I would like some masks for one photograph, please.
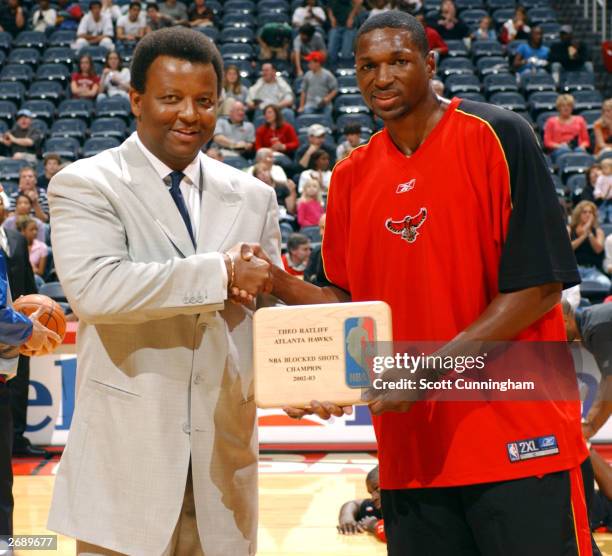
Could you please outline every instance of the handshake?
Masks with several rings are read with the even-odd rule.
[[[242,303],[251,303],[257,295],[263,293],[271,293],[273,289],[272,274],[271,274],[273,263],[263,249],[257,244],[239,243],[224,254],[228,280],[228,291],[231,301]]]

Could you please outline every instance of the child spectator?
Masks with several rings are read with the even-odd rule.
[[[48,248],[45,243],[37,239],[38,231],[38,226],[35,220],[28,216],[21,216],[17,219],[16,226],[17,230],[25,237],[28,245],[29,256],[29,260],[36,278],[37,278],[37,284],[44,283],[43,276],[45,272],[46,263],[48,255]]]
[[[330,169],[330,156],[325,150],[319,149],[313,153],[310,159],[309,168],[301,173],[298,185],[298,190],[302,193],[304,184],[310,179],[314,179],[319,182],[322,191],[326,193],[328,191],[332,173]]]
[[[323,213],[321,190],[319,182],[314,179],[308,179],[304,184],[302,188],[302,194],[297,204],[297,218],[300,228],[318,225],[320,219]]]
[[[496,40],[497,36],[495,30],[493,26],[492,18],[489,16],[484,16],[480,21],[478,29],[474,32],[471,36],[473,40]]]
[[[357,147],[362,144],[361,135],[361,126],[357,123],[351,123],[346,126],[343,131],[346,138],[337,148],[336,155],[336,160],[339,161],[346,157]]]
[[[612,159],[608,158],[603,160],[601,163],[601,168],[602,172],[596,181],[593,195],[596,201],[602,201],[602,202],[599,208],[599,216],[602,223],[608,222],[612,223]]]
[[[5,219],[2,225],[5,229],[17,230],[17,221],[20,217],[29,216],[37,225],[37,240],[44,242],[45,240],[45,225],[41,220],[33,216],[32,217],[33,205],[31,199],[24,193],[18,193],[14,202],[15,206],[14,213]],[[5,202],[5,207],[9,208],[10,204]]]

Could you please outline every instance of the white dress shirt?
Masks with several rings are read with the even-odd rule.
[[[201,199],[202,193],[200,190],[201,174],[204,155],[200,151],[190,164],[185,168],[182,171],[185,176],[180,183],[180,189],[184,199],[188,211],[195,240],[197,241],[201,218]],[[165,184],[167,177],[174,171],[154,155],[141,141],[137,132],[134,132],[137,144],[160,178]],[[227,289],[227,271],[224,259],[221,255],[219,260],[222,270],[222,274],[225,286]],[[168,194],[171,199],[170,192],[168,186]]]

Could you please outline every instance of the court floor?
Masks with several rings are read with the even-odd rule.
[[[367,534],[350,537],[340,536],[335,529],[339,506],[348,499],[367,497],[364,481],[365,474],[376,462],[372,454],[344,454],[286,454],[262,455],[260,463],[260,520],[258,550],[259,556],[294,556],[307,554],[321,556],[376,556],[386,554],[385,545]],[[16,503],[15,514],[15,534],[50,534],[45,525],[52,489],[57,458],[48,463],[23,462],[16,467],[14,490]],[[74,555],[74,540],[59,536],[57,551],[42,554]],[[612,556],[612,535],[596,535],[604,556]],[[32,551],[16,551],[17,556],[33,556]]]

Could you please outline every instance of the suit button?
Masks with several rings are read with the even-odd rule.
[[[190,427],[189,423],[184,423],[182,427],[182,429],[185,434],[190,434]]]
[[[189,302],[189,298],[188,297],[184,297],[183,299],[183,303],[186,304],[190,303]]]
[[[196,300],[195,297],[191,297],[189,301],[189,303],[194,304]]]
[[[200,294],[200,296],[198,296],[196,300],[199,304],[203,303],[203,298]]]
[[[202,379],[201,375],[197,374],[196,374],[193,381],[195,385],[196,384],[200,384],[202,380]]]

